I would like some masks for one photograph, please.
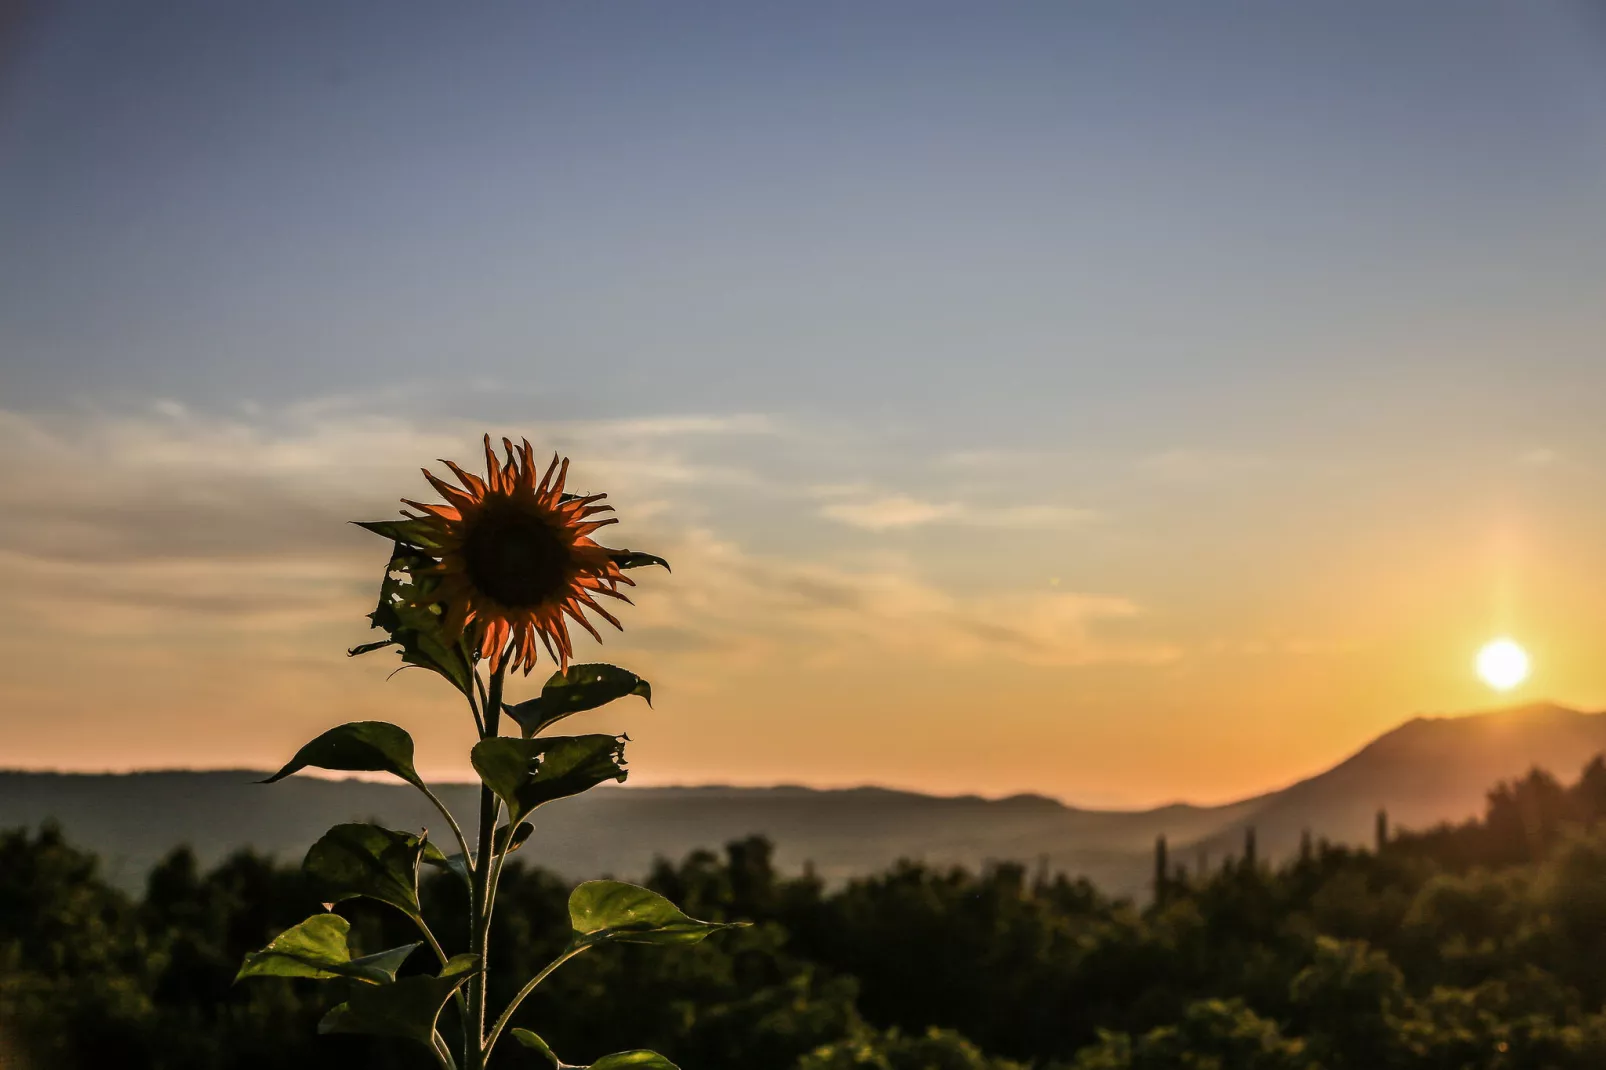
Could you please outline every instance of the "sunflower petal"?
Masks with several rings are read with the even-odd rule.
[[[403,503],[440,519],[455,523],[462,519],[461,513],[457,508],[435,504],[426,504],[404,499]]]
[[[444,497],[454,506],[460,509],[478,504],[478,500],[475,496],[448,483],[436,477],[426,469],[422,469],[423,473],[427,481]]]
[[[533,493],[536,489],[536,468],[533,453],[533,448],[528,439],[526,438],[521,441],[520,452],[522,463],[520,483],[524,489]]]
[[[504,487],[501,478],[501,470],[492,446],[490,437],[488,433],[484,435],[483,443],[487,466],[487,481],[488,490],[493,494],[505,494],[508,488]]]
[[[462,468],[453,461],[442,459],[441,463],[445,464],[454,474],[468,491],[477,499],[483,499],[486,493],[486,484],[479,476]]]
[[[585,617],[572,599],[562,606],[565,613],[589,633],[599,643],[603,641],[601,635],[597,630]]]

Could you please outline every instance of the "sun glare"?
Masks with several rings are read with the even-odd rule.
[[[1501,691],[1509,690],[1524,681],[1528,676],[1530,665],[1527,653],[1514,641],[1503,638],[1488,642],[1479,652],[1475,663],[1479,677],[1491,687]]]

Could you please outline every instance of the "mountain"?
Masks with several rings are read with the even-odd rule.
[[[1586,713],[1546,703],[1501,711],[1463,716],[1417,717],[1379,737],[1333,769],[1252,801],[1239,824],[1255,826],[1258,848],[1273,859],[1295,851],[1303,829],[1340,843],[1371,844],[1378,809],[1386,810],[1391,827],[1421,828],[1443,821],[1457,821],[1482,813],[1486,792],[1499,781],[1520,776],[1537,766],[1565,781],[1572,781],[1591,758],[1606,751],[1606,713]],[[1205,851],[1242,850],[1242,828],[1224,829],[1192,845]]]
[[[1087,876],[1111,891],[1140,892],[1149,875],[1154,839],[1164,834],[1179,862],[1240,851],[1245,828],[1254,826],[1262,856],[1275,859],[1295,850],[1303,829],[1338,842],[1370,844],[1376,810],[1386,808],[1395,826],[1419,827],[1476,815],[1490,786],[1539,766],[1570,780],[1593,755],[1606,751],[1606,715],[1545,705],[1458,717],[1419,717],[1388,732],[1330,770],[1275,792],[1219,807],[1172,805],[1143,812],[1077,809],[1038,795],[989,800],[974,796],[940,797],[870,787],[842,790],[777,787],[604,788],[545,807],[524,857],[572,878],[642,875],[657,855],[672,858],[758,832],[776,841],[778,865],[794,872],[808,864],[829,881],[883,869],[898,858],[974,866],[1006,859]],[[112,880],[135,887],[152,864],[176,844],[190,844],[206,863],[244,846],[295,859],[333,822],[370,819],[397,828],[429,828],[437,841],[447,838],[439,816],[413,789],[397,784],[298,777],[270,786],[256,784],[265,774],[244,770],[110,775],[0,772],[0,828],[59,821],[73,841],[102,855]],[[462,816],[473,813],[475,788],[459,784],[437,788],[447,805]]]

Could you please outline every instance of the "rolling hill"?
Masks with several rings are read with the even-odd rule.
[[[1240,850],[1245,827],[1254,826],[1263,856],[1275,858],[1294,850],[1304,828],[1338,842],[1370,843],[1376,810],[1386,808],[1396,826],[1416,827],[1474,816],[1490,786],[1539,765],[1568,780],[1595,754],[1606,751],[1606,715],[1543,705],[1467,716],[1416,718],[1381,736],[1330,770],[1278,791],[1215,808],[1178,804],[1145,811],[1103,811],[1070,807],[1043,796],[941,797],[869,787],[845,790],[774,787],[605,788],[548,806],[523,857],[575,879],[601,875],[640,876],[657,856],[673,857],[758,832],[777,842],[777,863],[793,872],[808,864],[829,881],[875,871],[900,858],[973,866],[1006,859],[1087,876],[1112,891],[1138,892],[1148,878],[1153,840],[1163,833],[1181,862]],[[0,828],[59,821],[73,841],[100,853],[113,880],[132,887],[164,852],[184,842],[209,863],[244,845],[294,859],[334,821],[369,819],[400,828],[439,828],[440,818],[411,788],[391,784],[301,777],[270,786],[255,784],[265,774],[245,770],[112,775],[0,772]],[[457,813],[472,813],[473,787],[444,784],[439,793]]]

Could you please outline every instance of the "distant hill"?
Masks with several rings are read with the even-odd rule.
[[[900,858],[972,866],[1008,859],[1087,876],[1111,891],[1139,892],[1148,878],[1153,839],[1164,833],[1178,861],[1191,864],[1201,850],[1214,860],[1241,849],[1244,827],[1254,826],[1263,857],[1278,858],[1294,850],[1303,828],[1337,842],[1370,843],[1376,810],[1386,808],[1394,825],[1419,827],[1480,813],[1487,788],[1538,765],[1570,780],[1592,756],[1606,750],[1606,716],[1544,705],[1468,716],[1416,718],[1380,737],[1333,769],[1275,792],[1216,808],[1174,805],[1146,811],[1087,811],[1031,794],[990,801],[975,796],[941,797],[876,788],[821,790],[793,787],[604,788],[545,807],[524,857],[572,878],[642,875],[657,855],[673,857],[758,832],[775,840],[779,865],[794,872],[809,863],[828,881],[873,872]],[[209,863],[244,845],[294,860],[334,821],[371,819],[398,828],[429,828],[443,840],[440,818],[415,791],[402,785],[302,777],[263,787],[259,771],[209,771],[109,775],[0,772],[0,827],[30,826],[56,819],[74,841],[101,854],[113,879],[131,887],[171,847],[187,842]],[[456,813],[471,814],[474,788],[447,784],[439,792]]]

